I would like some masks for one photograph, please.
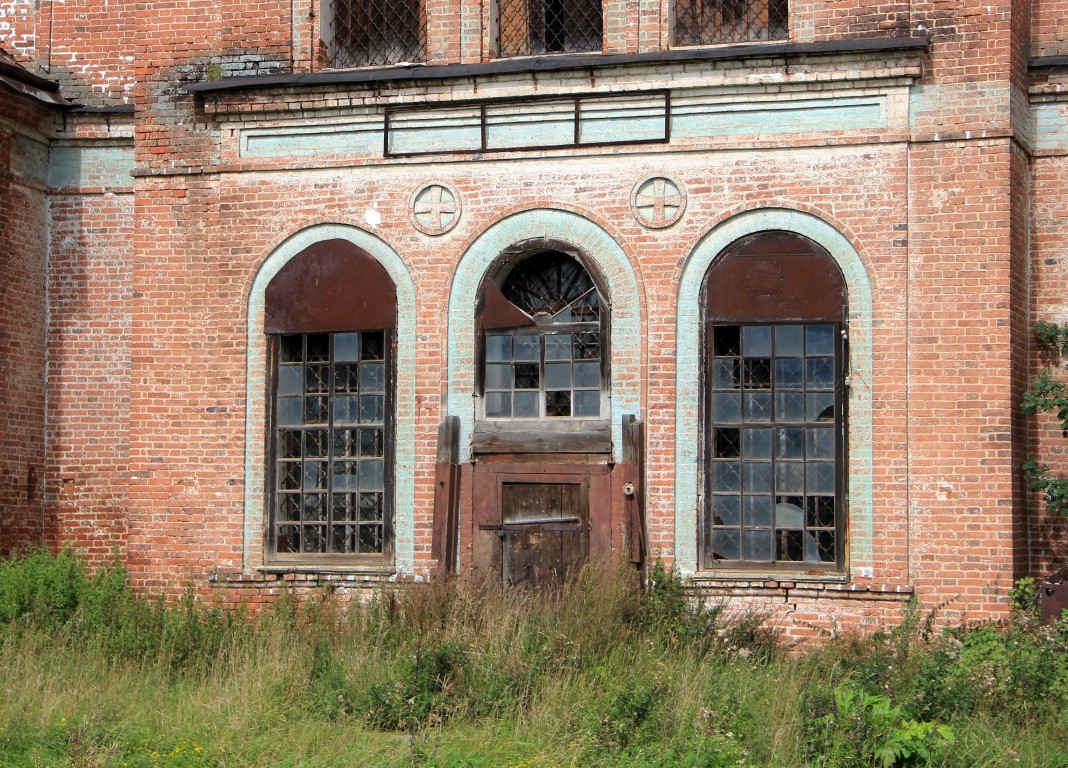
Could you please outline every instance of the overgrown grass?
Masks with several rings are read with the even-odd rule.
[[[935,633],[920,606],[911,606],[896,629],[870,638],[831,639],[815,653],[788,653],[762,615],[734,615],[693,601],[670,571],[654,567],[649,588],[639,592],[632,573],[588,569],[556,596],[482,589],[461,581],[382,589],[367,605],[343,606],[327,595],[300,605],[285,599],[260,617],[212,610],[191,599],[172,606],[131,594],[119,567],[90,574],[73,555],[35,555],[0,563],[0,766],[77,766],[107,768],[228,768],[232,766],[408,766],[475,767],[626,766],[646,768],[936,766],[1068,766],[1068,628],[1038,626],[1024,598],[1013,623]]]

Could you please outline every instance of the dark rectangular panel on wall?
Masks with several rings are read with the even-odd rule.
[[[612,450],[610,429],[608,420],[563,421],[547,423],[543,420],[530,420],[526,422],[516,420],[511,422],[491,421],[476,422],[473,435],[473,451],[477,454],[544,453],[607,454]]]

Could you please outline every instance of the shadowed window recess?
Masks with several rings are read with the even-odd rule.
[[[326,56],[326,65],[335,68],[345,68],[405,63],[424,63],[426,59],[426,16],[424,0],[323,0],[321,7],[320,33]]]
[[[767,40],[786,40],[789,35],[789,14],[787,0],[676,0],[674,8],[674,46],[708,45],[730,43],[744,43]]]
[[[778,564],[801,568],[836,569],[843,564],[845,448],[844,365],[847,359],[844,326],[846,298],[842,275],[831,257],[813,242],[798,235],[775,232],[748,237],[732,245],[710,268],[705,285],[705,499],[702,526],[702,566]]]
[[[600,52],[602,48],[602,12],[600,0],[497,0],[493,18],[496,24],[498,55],[504,57],[559,53]]]
[[[393,339],[397,313],[395,287],[387,272],[373,257],[345,240],[329,240],[313,245],[289,261],[272,280],[266,291],[265,328],[270,340],[271,424],[268,436],[271,478],[267,540],[269,558],[277,562],[338,561],[382,563],[392,554],[393,390]]]

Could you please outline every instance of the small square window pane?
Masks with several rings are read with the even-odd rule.
[[[833,422],[835,415],[835,400],[833,392],[828,392],[824,393],[812,393],[807,396],[807,403],[808,421],[813,422]]]
[[[299,553],[301,548],[300,526],[296,525],[282,525],[277,528],[275,545],[278,553]]]
[[[834,459],[834,430],[830,428],[816,428],[806,430],[807,434],[807,458],[812,459]]]
[[[745,326],[742,330],[742,348],[744,357],[771,357],[771,346],[772,330],[771,326]]]
[[[807,524],[808,528],[831,528],[835,526],[835,496],[808,496],[805,500],[806,504]]]
[[[302,486],[304,490],[327,489],[327,462],[323,461],[305,461],[303,464],[303,481]]]
[[[781,561],[792,562],[798,562],[803,560],[803,531],[799,530],[782,530],[777,532],[776,540],[778,550],[777,555],[777,559]]]
[[[740,522],[740,497],[736,495],[714,495],[712,498],[713,523],[716,525],[737,526]]]
[[[278,466],[278,487],[282,490],[299,490],[302,485],[302,466],[301,462],[281,462]]]
[[[746,393],[744,397],[745,407],[745,421],[766,422],[771,421],[772,412],[771,407],[771,397],[770,393]]]
[[[511,401],[511,393],[505,392],[503,393],[491,392],[486,394],[485,399],[485,410],[487,418],[505,418],[512,416]]]
[[[588,388],[599,387],[601,383],[600,370],[600,362],[577,362],[574,366],[574,381],[576,387]]]
[[[330,338],[330,334],[307,334],[306,357],[307,362],[329,362]]]
[[[741,455],[740,430],[736,428],[717,428],[714,430],[713,453],[713,458],[739,458]]]
[[[744,429],[742,432],[742,445],[743,455],[750,459],[771,458],[772,452],[772,433],[770,429]]]
[[[779,421],[792,422],[799,422],[804,421],[804,412],[805,398],[803,392],[780,391],[775,393],[775,406],[776,418]]]
[[[743,361],[743,381],[745,389],[771,389],[771,360],[768,358],[748,358]]]
[[[600,416],[601,395],[600,390],[578,390],[573,393],[572,409],[574,417],[590,417],[595,418]]]
[[[806,464],[807,487],[808,493],[823,494],[833,494],[835,490],[835,466],[833,462],[818,461],[818,462],[811,461]]]
[[[788,530],[801,529],[804,527],[804,512],[798,502],[802,502],[802,497],[791,497],[793,498],[780,500],[775,506],[775,527],[781,529],[790,529]]]
[[[740,491],[741,487],[741,469],[740,462],[734,461],[713,461],[713,490],[719,492]]]
[[[317,522],[326,520],[326,494],[304,494],[302,502],[302,519],[305,521]]]
[[[303,366],[288,365],[279,367],[278,384],[278,395],[299,395],[303,394],[304,375],[304,370]]]
[[[328,404],[329,398],[325,396],[304,397],[304,423],[309,424],[321,424],[327,422],[328,410]]]
[[[741,330],[739,326],[718,326],[713,329],[713,354],[717,357],[740,355],[741,345]]]
[[[735,359],[728,358],[724,359],[716,359],[713,363],[713,387],[719,389],[736,389],[740,387],[739,372],[739,361]]]
[[[770,462],[744,462],[743,467],[743,490],[750,492],[772,492],[772,466]]]
[[[355,491],[358,489],[357,482],[358,477],[357,472],[357,462],[351,461],[337,461],[333,463],[332,486],[335,491],[343,492],[348,491]]]
[[[804,361],[800,359],[785,358],[775,360],[775,384],[778,389],[799,389],[803,388],[804,380]]]
[[[819,355],[834,355],[834,326],[824,324],[807,326],[806,352],[808,356]]]
[[[334,412],[333,417],[334,423],[339,425],[346,424],[354,424],[358,422],[359,418],[359,397],[354,396],[338,396],[333,399],[333,404]]]
[[[306,393],[325,393],[329,392],[329,384],[330,368],[326,365],[309,365],[305,367],[305,389]]]
[[[832,389],[834,386],[834,363],[833,358],[811,358],[806,361],[807,367],[807,387],[810,389]]]
[[[514,366],[514,385],[517,390],[530,389],[539,389],[539,365],[536,363],[516,363]]]
[[[305,553],[321,553],[325,551],[325,537],[323,532],[324,526],[307,526],[302,526],[303,541],[302,542],[302,551]]]
[[[800,429],[789,429],[781,428],[776,430],[776,457],[782,459],[803,459],[804,430]]]
[[[752,496],[748,495],[743,497],[744,523],[745,527],[768,528],[772,526],[773,497],[769,495]]]
[[[355,551],[356,541],[356,526],[348,525],[333,525],[331,528],[330,552],[341,554],[351,553]]]
[[[835,543],[835,531],[818,531],[808,534],[814,539],[816,546],[816,556],[812,559],[820,562],[831,563],[836,562],[837,558]]]
[[[540,336],[534,335],[519,335],[514,337],[514,356],[516,361],[540,361]]]
[[[574,359],[579,360],[596,360],[600,358],[600,334],[597,332],[583,332],[574,334]]]
[[[304,337],[301,335],[285,335],[280,337],[279,344],[279,357],[281,362],[286,363],[295,362],[299,363],[304,361],[303,347]]]
[[[336,457],[355,457],[358,452],[357,430],[347,429],[335,429],[333,433],[333,455]]]
[[[545,384],[546,388],[555,389],[562,389],[572,387],[571,372],[571,362],[564,363],[546,363],[545,368]]]
[[[546,416],[551,417],[567,417],[572,415],[571,410],[571,391],[554,391],[545,393],[546,407]]]
[[[713,534],[713,559],[718,560],[741,560],[740,534],[739,530],[723,529],[714,529]]]
[[[487,361],[500,362],[510,362],[512,359],[512,341],[513,337],[510,335],[486,335],[486,357]]]
[[[739,393],[715,393],[713,396],[713,421],[717,423],[736,423],[740,421],[740,414],[741,398]]]
[[[804,465],[799,462],[779,462],[776,466],[776,480],[775,489],[777,494],[804,494]]]
[[[279,440],[279,458],[301,458],[301,440],[302,432],[298,430],[284,430],[280,433]]]
[[[359,334],[355,333],[336,333],[334,336],[334,361],[339,363],[346,362],[358,362],[360,353],[360,343]]]
[[[279,496],[279,505],[278,509],[279,519],[283,521],[299,521],[301,508],[301,499],[299,494],[286,494]]]
[[[540,400],[540,393],[536,391],[523,391],[514,393],[514,411],[513,415],[518,418],[534,418],[540,416],[539,404]]]
[[[359,514],[361,522],[380,522],[382,519],[382,502],[383,494],[376,492],[363,492],[359,494]]]
[[[508,364],[494,363],[486,365],[486,387],[489,389],[511,389],[513,385],[513,374],[512,365]]]
[[[299,425],[303,423],[303,397],[282,397],[278,399],[278,411],[277,416],[279,425],[288,426]]]
[[[384,360],[385,354],[385,336],[384,332],[379,331],[375,332],[365,332],[361,334],[361,360],[366,361],[375,361]]]
[[[359,419],[360,423],[382,423],[384,416],[384,395],[371,395],[369,396],[360,396],[359,415]]]
[[[317,429],[315,430],[307,430],[304,434],[304,456],[307,458],[328,458],[328,449],[327,430]]]
[[[332,499],[333,508],[332,517],[333,521],[355,521],[357,518],[357,494],[349,493],[340,493],[334,492]]]
[[[334,377],[333,392],[357,392],[359,388],[357,365],[353,364],[334,365]]]
[[[572,357],[572,338],[571,334],[553,334],[545,336],[545,358],[547,361],[552,360],[570,360]]]
[[[368,457],[379,457],[383,456],[383,428],[365,428],[360,430],[360,456],[365,458]]]
[[[772,558],[772,530],[743,530],[744,556],[745,560],[762,561],[770,561]]]
[[[383,549],[382,526],[373,524],[359,526],[359,549],[360,553],[381,553]]]
[[[776,326],[775,331],[775,353],[777,357],[799,357],[803,355],[804,349],[804,326]]]
[[[384,364],[375,362],[369,363],[364,362],[359,365],[359,388],[361,393],[369,393],[384,392],[385,388],[385,369]]]
[[[384,489],[384,461],[380,459],[364,459],[359,462],[359,487],[361,491],[379,491]]]

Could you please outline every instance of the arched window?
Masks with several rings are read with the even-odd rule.
[[[554,247],[527,247],[520,255],[505,258],[498,270],[484,281],[481,320],[484,342],[481,416],[485,419],[602,419],[606,413],[607,352],[605,348],[607,311],[600,289],[577,256]]]
[[[394,403],[393,337],[397,314],[396,288],[387,271],[373,257],[347,240],[336,239],[314,244],[295,256],[273,277],[265,292],[264,330],[269,339],[268,364],[271,385],[268,439],[269,475],[269,519],[266,533],[268,558],[276,562],[384,562],[392,553],[392,498]]]
[[[844,562],[845,500],[845,328],[846,295],[842,273],[828,253],[806,237],[784,232],[765,232],[735,241],[711,266],[705,280],[705,500],[701,526],[700,567],[796,567],[802,569],[838,569]]]

